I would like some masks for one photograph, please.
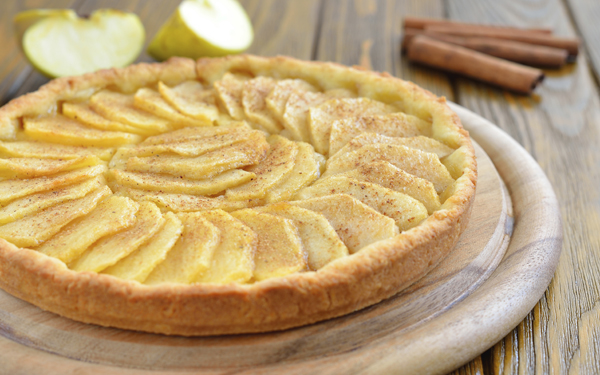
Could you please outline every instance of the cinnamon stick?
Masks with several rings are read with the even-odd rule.
[[[461,28],[445,25],[427,25],[425,30],[437,33],[459,36],[472,37],[486,37],[510,40],[537,45],[565,49],[569,52],[569,55],[576,56],[578,53],[580,41],[575,38],[562,38],[544,34],[536,33],[515,32],[511,31],[510,32],[488,29],[480,29],[478,30]]]
[[[463,75],[502,87],[519,93],[530,94],[533,90],[543,79],[544,75],[541,70],[525,66],[487,55],[470,49],[436,40],[424,35],[415,35],[408,46],[408,56],[409,60]]]
[[[528,65],[556,68],[563,66],[568,60],[569,55],[568,50],[550,47],[533,45],[525,43],[508,40],[485,37],[462,37],[438,33],[429,30],[409,29],[404,29],[403,49],[405,49],[412,38],[416,35],[420,34],[449,43],[458,45],[508,60]]]
[[[404,17],[404,28],[424,29],[428,26],[437,25],[441,25],[473,30],[480,30],[484,29],[493,30],[497,32],[506,32],[508,33],[513,32],[523,33],[542,34],[553,34],[551,29],[544,28],[524,29],[512,27],[466,23],[462,22],[446,20],[446,19],[425,18],[419,17]]]

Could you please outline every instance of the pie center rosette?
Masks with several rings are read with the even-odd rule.
[[[466,223],[474,191],[476,172],[474,154],[466,132],[442,100],[408,83],[387,76],[329,64],[302,62],[286,58],[264,59],[247,55],[222,59],[193,61],[175,58],[164,64],[143,65],[53,81],[36,93],[17,99],[0,110],[0,238],[25,251],[39,263],[49,258],[60,260],[51,267],[67,267],[68,277],[87,271],[150,285],[189,284],[259,285],[261,280],[330,272],[329,283],[348,270],[364,273],[391,264],[394,272],[369,277],[370,288],[383,276],[404,273],[371,297],[357,296],[350,305],[332,310],[330,316],[380,299],[409,284],[439,262],[457,240]],[[3,257],[21,254],[6,244]],[[172,329],[140,328],[171,333]]]

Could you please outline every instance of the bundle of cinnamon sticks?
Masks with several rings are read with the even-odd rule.
[[[575,61],[579,48],[579,39],[560,38],[552,35],[552,29],[529,29],[471,24],[438,19],[407,17],[404,21],[404,36],[402,48],[407,52],[409,60],[467,76],[483,81],[520,93],[529,94],[544,79],[544,72],[538,68],[529,67],[525,65],[548,68],[558,68],[569,62]]]

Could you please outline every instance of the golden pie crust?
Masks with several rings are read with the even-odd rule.
[[[15,99],[0,109],[0,139],[9,142],[16,139],[24,117],[33,117],[56,112],[60,103],[84,99],[104,88],[130,94],[143,87],[153,87],[159,82],[172,86],[187,80],[198,80],[209,87],[229,72],[283,79],[288,78],[301,79],[323,90],[346,89],[360,96],[398,107],[403,112],[431,123],[431,137],[460,152],[455,153],[449,171],[456,181],[441,194],[442,206],[420,224],[393,237],[374,243],[351,255],[336,260],[315,271],[300,272],[246,284],[217,284],[197,283],[189,285],[169,283],[149,286],[100,273],[72,271],[61,261],[34,250],[18,247],[0,238],[0,287],[9,293],[41,308],[78,321],[106,326],[173,335],[198,336],[274,331],[304,325],[350,313],[379,302],[403,290],[435,267],[453,248],[467,225],[475,193],[477,172],[473,147],[458,118],[441,99],[423,89],[384,73],[376,73],[329,63],[301,61],[286,57],[265,58],[247,55],[191,61],[176,57],[162,64],[141,64],[122,69],[105,70],[81,76],[56,79],[32,93]]]

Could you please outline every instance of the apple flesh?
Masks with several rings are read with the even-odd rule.
[[[236,0],[184,0],[174,13],[161,28],[148,47],[148,54],[161,61],[173,56],[180,56],[196,59],[202,57],[216,57],[241,52],[249,47],[253,39],[253,32],[251,23],[243,7]]]
[[[22,39],[22,45],[24,53],[32,65],[46,76],[55,77],[78,75],[106,68],[127,66],[135,60],[142,50],[145,38],[144,28],[138,17],[133,14],[110,9],[100,9],[91,14],[89,18],[79,18],[74,11],[52,12],[29,27],[24,33]]]

